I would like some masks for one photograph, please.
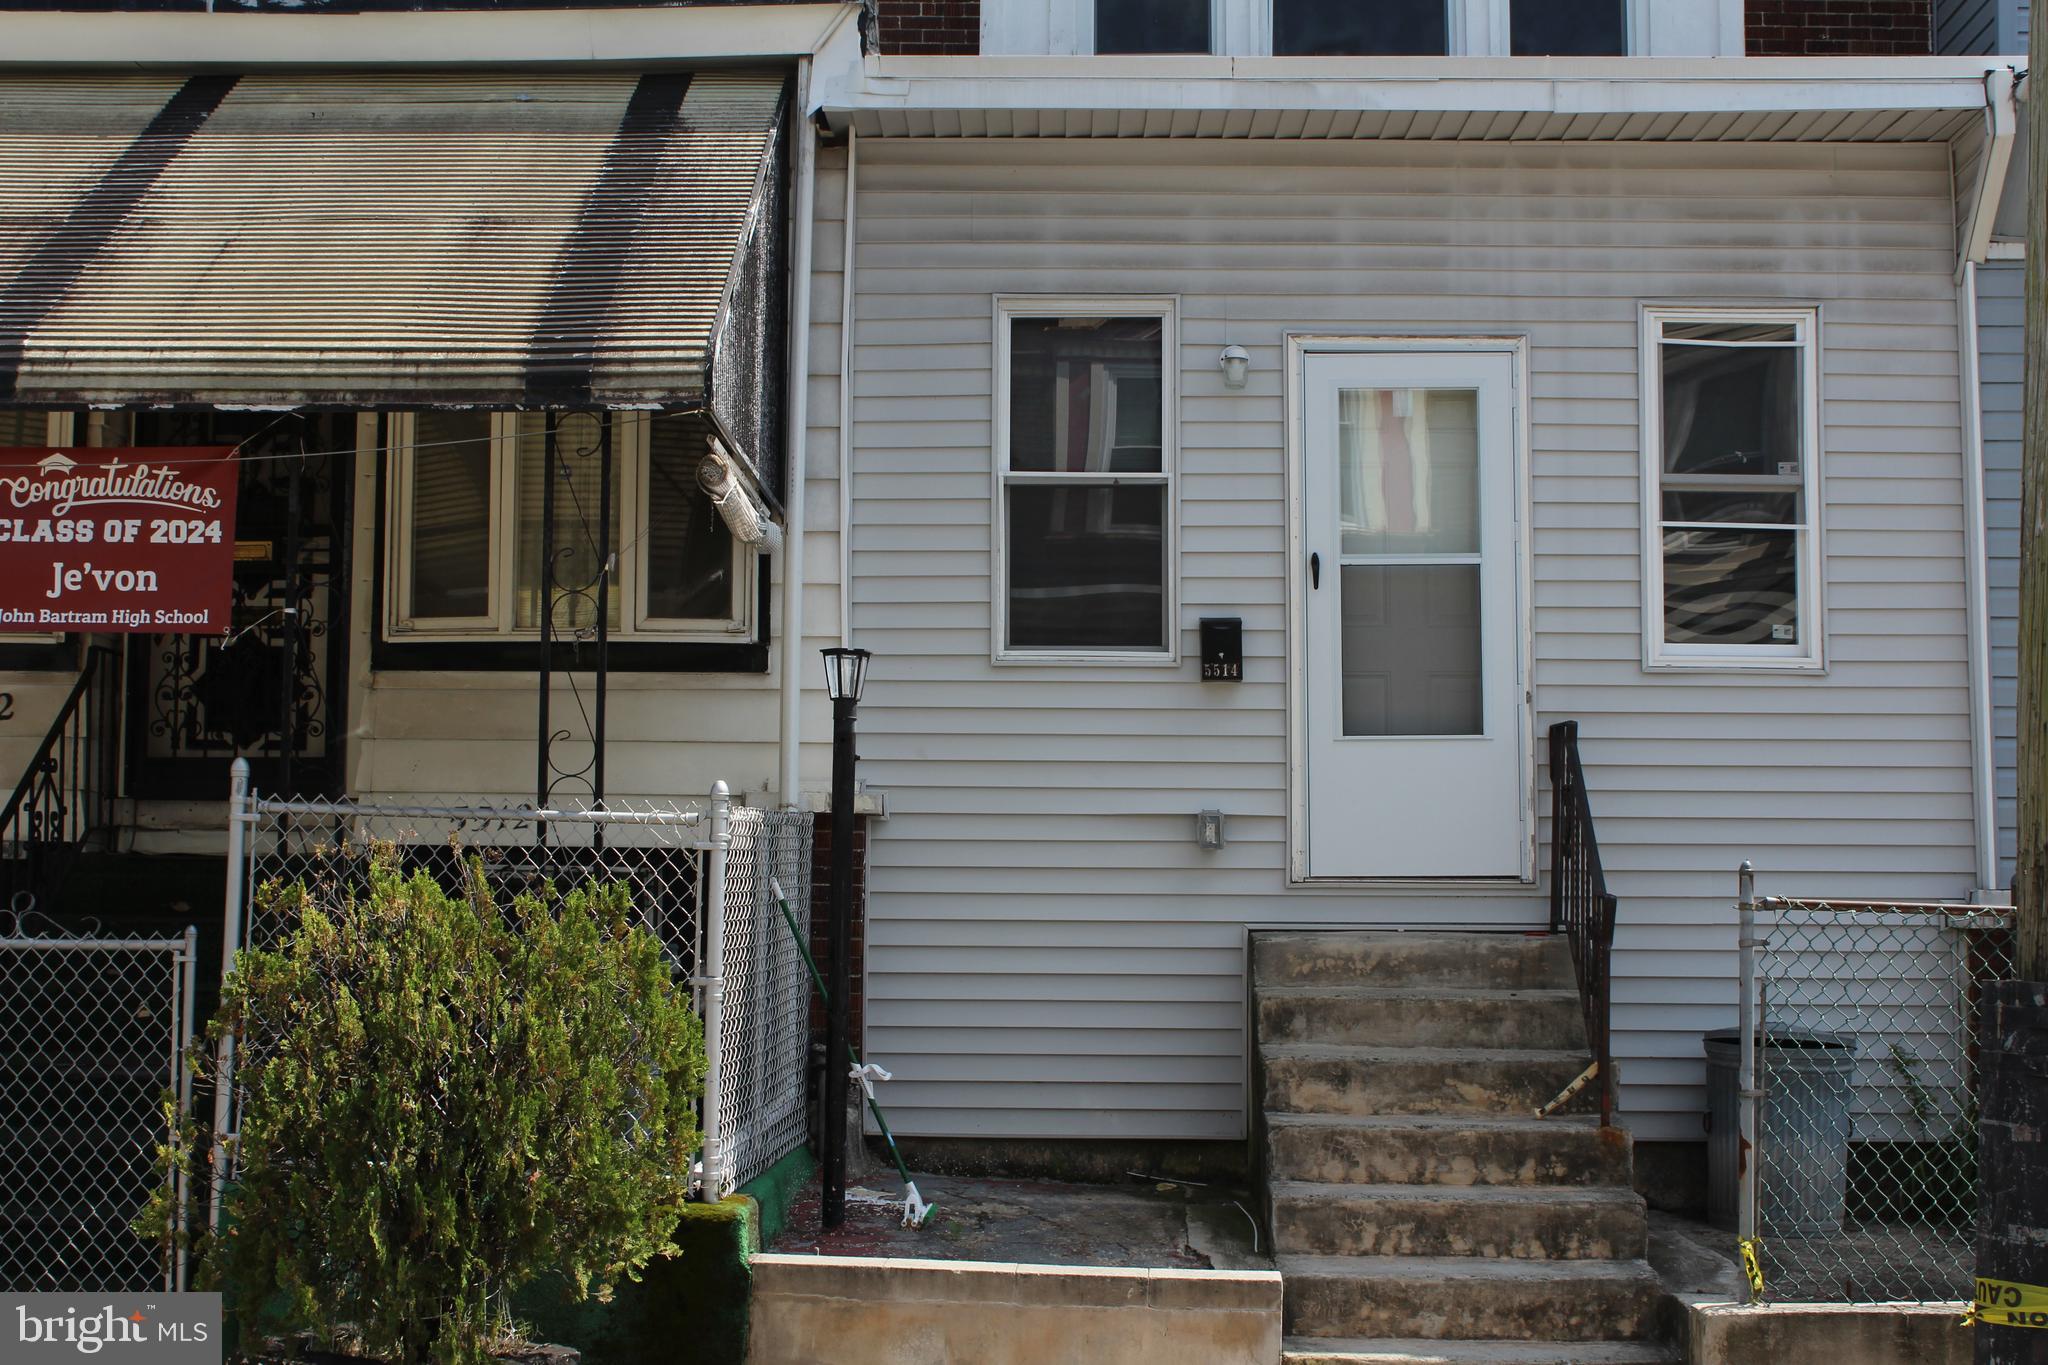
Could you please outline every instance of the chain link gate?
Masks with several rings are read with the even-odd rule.
[[[1753,1070],[1753,1110],[1743,1125],[1754,1144],[1743,1205],[1745,1241],[1753,1238],[1764,1286],[1754,1297],[1783,1302],[1950,1302],[1970,1297],[1977,1212],[1978,1016],[1984,988],[2013,976],[2010,911],[1993,907],[1745,896],[1742,904],[1745,980],[1743,1027]]]
[[[187,1061],[195,1024],[196,930],[171,939],[43,936],[29,932],[25,915],[0,914],[0,1029],[0,1092],[7,1100],[0,1136],[0,1286],[15,1292],[107,1292],[184,1289],[187,1268],[182,1225],[151,1241],[132,1227],[147,1201],[165,1185],[159,1148],[176,1148],[176,1130],[191,1108],[191,1074]],[[189,1172],[177,1170],[175,1208],[183,1210]]]
[[[231,795],[226,937],[229,958],[241,947],[276,948],[295,930],[289,902],[271,889],[303,883],[318,901],[366,888],[372,863],[384,859],[406,874],[425,873],[452,894],[463,894],[475,866],[496,899],[565,892],[593,881],[626,885],[634,922],[657,937],[678,980],[689,982],[704,1030],[707,1073],[702,1110],[702,1194],[715,1201],[804,1142],[808,981],[768,887],[778,878],[805,928],[810,886],[810,815],[732,806],[720,782],[705,802],[607,802],[600,806],[407,805],[266,797],[248,790],[246,770],[238,766]],[[239,1128],[233,1039],[223,1044],[215,1106],[216,1169],[232,1175],[232,1142]],[[218,1223],[220,1190],[216,1182],[210,1217]],[[261,1036],[245,1036],[239,1046],[261,1048]]]

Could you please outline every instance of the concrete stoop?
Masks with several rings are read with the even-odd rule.
[[[972,1362],[976,1365],[1046,1365],[1050,1362],[1116,1362],[1120,1365],[1270,1365],[1281,1356],[1281,1281],[1274,1272],[1110,1268],[910,1259],[767,1254],[754,1258],[748,1365],[924,1365],[928,1362]]]
[[[1264,1114],[1266,1191],[1285,1296],[1288,1365],[1644,1365],[1679,1358],[1653,1340],[1664,1323],[1661,1282],[1648,1263],[1647,1209],[1631,1187],[1632,1156],[1626,1134],[1599,1128],[1588,1091],[1564,1114],[1539,1121],[1532,1113],[1577,1077],[1588,1061],[1567,942],[1548,935],[1369,932],[1260,934],[1253,943],[1253,976]]]

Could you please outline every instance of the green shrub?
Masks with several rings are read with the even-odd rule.
[[[259,1332],[344,1330],[366,1355],[459,1365],[480,1360],[510,1327],[509,1294],[544,1273],[590,1296],[670,1249],[698,1139],[693,1111],[704,1074],[700,1027],[651,934],[629,926],[626,889],[594,886],[563,896],[494,905],[476,867],[465,895],[451,896],[423,873],[408,880],[383,865],[363,892],[321,903],[301,885],[263,891],[294,932],[277,952],[244,952],[226,985],[217,1029],[243,1035],[239,1179],[229,1206],[229,1230],[208,1250],[213,1271],[248,1325]]]

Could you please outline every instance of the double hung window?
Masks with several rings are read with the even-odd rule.
[[[997,477],[998,657],[1123,655],[1167,659],[1173,654],[1171,571],[1174,463],[1174,314],[1169,300],[1120,300],[1049,309],[1034,300],[1003,300],[999,308]]]
[[[1812,310],[1651,309],[1644,313],[1647,662],[1654,666],[1693,665],[1818,667],[1822,661],[1818,531],[1819,490],[1817,316]]]

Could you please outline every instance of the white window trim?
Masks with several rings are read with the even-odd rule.
[[[991,471],[991,659],[995,664],[1177,666],[1180,661],[1178,444],[1179,404],[1178,296],[1062,296],[1000,295],[995,298],[992,386],[993,429]],[[1014,482],[1076,482],[1083,477],[1060,471],[1011,473],[1009,467],[1011,322],[1020,319],[1070,317],[1151,317],[1161,318],[1161,472],[1157,475],[1126,476],[1134,482],[1161,483],[1165,489],[1162,609],[1165,647],[1157,650],[1063,648],[1050,651],[1007,646],[1008,558],[1007,488]]]
[[[417,422],[415,414],[399,413],[388,418],[384,627],[385,638],[395,643],[535,641],[540,630],[515,628],[517,482],[512,473],[517,452],[519,413],[491,414],[491,561],[486,614],[475,617],[413,617],[405,610],[410,601],[412,473]],[[649,505],[648,418],[643,414],[617,413],[614,440],[614,477],[619,483],[619,517],[614,532],[622,606],[622,624],[607,637],[615,643],[674,642],[726,643],[751,636],[757,616],[756,583],[751,547],[734,541],[732,569],[734,615],[730,618],[656,618],[647,613],[649,581],[643,508]]]
[[[995,42],[991,52],[1042,52],[1048,55],[1089,55],[1095,52],[1094,16],[1096,0],[1009,0],[1036,9],[1035,16],[1008,16],[985,5],[982,30]],[[1447,53],[1454,56],[1506,56],[1510,54],[1510,0],[1448,0]],[[1272,56],[1273,0],[1211,0],[1212,56],[1259,57]],[[1623,0],[1626,55],[1652,55],[1653,0]],[[1741,55],[1741,11],[1739,0],[1722,0],[1719,8],[1733,13],[1732,23],[1723,15],[1716,33],[1722,54]]]
[[[1651,671],[1825,672],[1825,661],[1823,443],[1820,416],[1820,313],[1818,307],[1643,305],[1640,317],[1641,429],[1641,488],[1644,669]],[[1664,590],[1662,512],[1662,338],[1665,323],[1738,323],[1793,325],[1801,360],[1801,462],[1804,529],[1798,532],[1798,644],[1780,646],[1667,643],[1664,639]]]

